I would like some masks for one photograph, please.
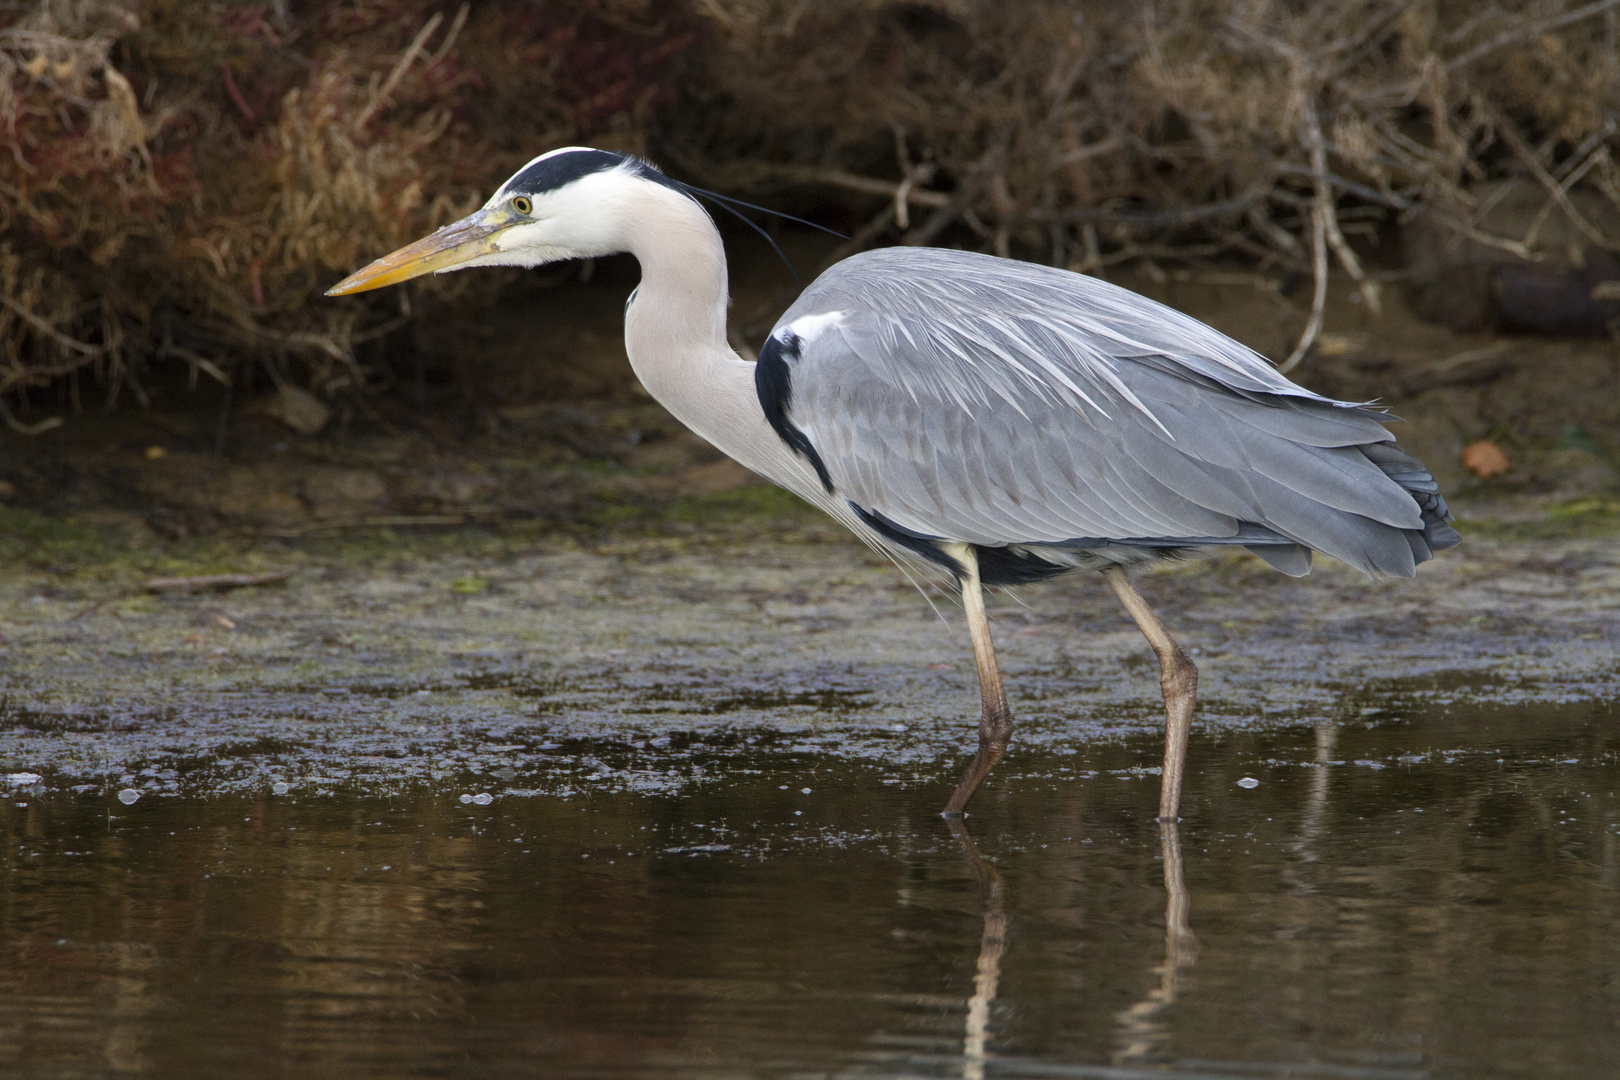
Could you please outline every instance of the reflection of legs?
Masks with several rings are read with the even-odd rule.
[[[1314,862],[1317,858],[1314,846],[1327,802],[1329,774],[1327,762],[1332,759],[1337,735],[1337,727],[1330,723],[1322,722],[1315,725],[1315,766],[1310,776],[1305,809],[1297,842],[1293,845],[1301,864]],[[1304,888],[1306,883],[1299,877],[1297,867],[1290,867],[1289,881],[1297,887]]]
[[[1169,1038],[1169,1028],[1158,1018],[1161,1012],[1176,1002],[1184,981],[1183,971],[1196,965],[1200,944],[1190,928],[1190,895],[1186,886],[1178,827],[1174,820],[1161,820],[1160,828],[1163,877],[1167,896],[1165,922],[1165,960],[1155,971],[1160,977],[1158,986],[1148,992],[1143,1000],[1121,1012],[1118,1017],[1124,1040],[1123,1047],[1113,1056],[1116,1063],[1150,1059]]]
[[[1167,711],[1166,738],[1159,815],[1161,821],[1173,822],[1177,820],[1191,719],[1196,700],[1197,669],[1175,642],[1141,596],[1130,583],[1123,568],[1114,565],[1102,573],[1145,636],[1161,662],[1161,684]]]
[[[982,711],[978,749],[943,812],[948,815],[960,814],[991,769],[1005,752],[1012,732],[1012,719],[1001,681],[984,605],[977,558],[972,546],[957,543],[946,550],[964,569],[960,584],[981,687]]]
[[[1007,922],[1004,880],[991,862],[979,853],[963,822],[957,818],[947,818],[949,828],[962,847],[965,858],[979,879],[981,887],[981,913],[983,927],[974,983],[974,994],[969,1000],[965,1026],[963,1080],[982,1080],[984,1075],[991,1006],[997,995],[1001,962],[1006,943]]]
[[[1166,967],[1171,971],[1196,964],[1199,950],[1198,940],[1190,928],[1190,896],[1185,883],[1183,861],[1178,826],[1174,820],[1160,822],[1161,848],[1164,879],[1167,896],[1166,919]]]

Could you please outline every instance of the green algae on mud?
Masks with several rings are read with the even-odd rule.
[[[0,600],[0,764],[72,786],[150,770],[176,774],[164,791],[256,791],[273,777],[321,776],[362,791],[431,787],[456,770],[512,761],[487,746],[644,745],[666,739],[726,739],[897,762],[942,778],[974,736],[973,670],[951,597],[921,598],[903,576],[789,495],[748,486],[632,513],[413,532],[363,529],[287,540],[240,534],[161,541],[123,528],[5,511]],[[1580,531],[1521,540],[1511,529],[1480,528],[1409,581],[1370,581],[1326,560],[1309,579],[1287,579],[1242,556],[1169,565],[1143,576],[1142,586],[1201,666],[1201,733],[1308,724],[1355,715],[1368,694],[1503,704],[1613,699],[1619,678],[1612,599],[1620,589],[1620,544],[1582,513]],[[1019,730],[1013,754],[1130,737],[1162,725],[1148,650],[1111,598],[1086,575],[1073,575],[992,605]],[[150,596],[141,589],[148,576],[291,570],[286,583],[222,593]],[[534,788],[588,790],[592,774],[611,785],[615,770],[588,766]]]

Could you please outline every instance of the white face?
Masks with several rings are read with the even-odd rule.
[[[686,197],[649,178],[639,163],[583,148],[566,148],[537,157],[504,184],[481,210],[377,261],[330,289],[328,295],[344,295],[393,284],[421,275],[479,266],[534,266],[568,259],[596,257],[632,250],[631,239],[637,227],[656,217],[659,200]],[[574,161],[561,160],[552,168],[535,169],[536,165],[570,154],[589,155]]]
[[[533,266],[565,259],[599,257],[627,250],[624,223],[625,213],[648,182],[637,175],[631,163],[586,175],[551,191],[526,191],[516,183],[530,165],[583,148],[568,148],[537,157],[496,192],[480,213],[498,215],[512,222],[492,237],[496,251],[467,262],[463,266],[504,265]]]

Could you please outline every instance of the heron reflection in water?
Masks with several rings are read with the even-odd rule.
[[[1187,980],[1187,971],[1198,963],[1199,942],[1190,925],[1191,899],[1186,883],[1178,825],[1172,821],[1159,822],[1162,872],[1166,896],[1164,960],[1152,969],[1159,981],[1141,1000],[1117,1014],[1121,1045],[1113,1057],[1116,1064],[1157,1060],[1169,1033],[1160,1015],[1175,1004]],[[974,990],[966,1005],[962,1058],[962,1080],[984,1080],[993,1035],[992,1012],[998,993],[1010,922],[1007,884],[994,863],[980,852],[963,820],[951,817],[947,822],[964,858],[978,879],[980,892],[981,939],[975,965]]]
[[[1429,471],[1395,445],[1378,412],[1318,395],[1283,378],[1264,358],[1192,318],[1116,286],[1064,270],[960,251],[894,247],[857,254],[827,269],[787,310],[752,363],[733,352],[726,335],[727,265],[720,234],[692,190],[633,157],[585,148],[564,148],[531,160],[476,213],[365,267],[329,291],[338,296],[465,267],[537,264],[629,252],[639,260],[643,277],[625,309],[628,360],[644,387],[680,421],[737,461],[825,511],[882,553],[959,586],[977,663],[982,707],[978,749],[945,808],[959,815],[1006,748],[1013,728],[982,599],[983,586],[1034,583],[1077,568],[1102,573],[1158,656],[1168,723],[1158,816],[1177,820],[1197,671],[1132,584],[1126,570],[1207,547],[1242,546],[1285,574],[1304,575],[1318,550],[1371,574],[1403,575],[1459,539]]]

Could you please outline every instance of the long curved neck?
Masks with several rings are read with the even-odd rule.
[[[726,333],[728,294],[727,264],[720,235],[706,213],[689,198],[668,188],[648,186],[632,210],[635,227],[625,239],[625,248],[639,259],[643,279],[625,309],[626,347],[631,366],[644,387],[682,423],[733,459],[843,520],[853,521],[846,507],[824,491],[810,465],[788,448],[767,421],[756,390],[754,364],[744,361],[728,345]]]
[[[626,244],[641,264],[642,280],[626,311],[626,342],[632,366],[645,387],[658,398],[680,393],[697,353],[735,358],[726,342],[726,313],[728,302],[727,266],[721,237],[706,213],[691,198],[666,188],[649,185],[641,191],[633,214],[637,225]]]
[[[720,235],[706,213],[691,199],[668,188],[648,186],[633,209],[636,226],[625,245],[640,262],[643,278],[626,309],[625,330],[628,358],[641,384],[681,422],[727,454],[775,479],[771,466],[778,454],[754,390],[753,365],[742,360],[730,347],[725,334],[728,299],[727,263]]]

